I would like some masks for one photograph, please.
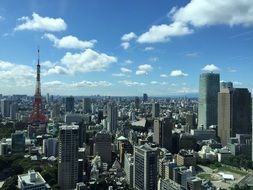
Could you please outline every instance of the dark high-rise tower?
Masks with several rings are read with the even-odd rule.
[[[40,77],[40,65],[39,48],[38,50],[38,54],[37,69],[36,82],[36,86],[34,98],[33,110],[30,116],[29,121],[32,124],[37,124],[46,123],[46,118],[44,114],[43,115],[42,106],[41,88]]]
[[[199,92],[198,116],[198,127],[201,128],[207,129],[208,128],[212,125],[217,125],[217,111],[218,93],[220,90],[220,75],[216,73],[204,73],[200,75]]]

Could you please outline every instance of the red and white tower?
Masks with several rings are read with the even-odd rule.
[[[30,116],[29,121],[30,124],[35,125],[45,124],[46,122],[46,117],[43,113],[42,106],[41,87],[40,78],[40,63],[39,50],[38,48],[38,52],[37,69],[36,82],[36,86],[34,98],[33,110]]]

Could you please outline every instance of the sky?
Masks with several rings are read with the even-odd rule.
[[[5,95],[18,94],[24,94],[33,95],[35,91],[35,82],[37,55],[37,49],[40,48],[41,76],[42,94],[85,96],[90,95],[130,96],[142,96],[143,92],[151,96],[171,96],[198,93],[199,75],[203,72],[219,72],[222,81],[232,81],[235,87],[253,89],[253,0],[187,0],[153,0],[84,0],[26,0],[22,1],[14,0],[0,0],[0,93]]]

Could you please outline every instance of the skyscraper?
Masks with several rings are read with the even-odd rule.
[[[143,102],[147,102],[148,100],[148,96],[145,92],[143,95]]]
[[[60,189],[66,190],[70,189],[74,189],[76,184],[78,181],[78,139],[79,135],[78,134],[78,128],[80,128],[76,125],[69,126],[65,125],[59,127],[59,147],[58,168],[58,183],[60,187]]]
[[[11,101],[6,99],[2,99],[1,102],[1,111],[2,117],[10,117],[10,111],[12,101],[11,103]]]
[[[157,149],[151,147],[147,144],[145,144],[140,146],[135,146],[134,151],[134,187],[138,190],[153,190],[157,189],[157,166],[158,168],[157,159]]]
[[[111,102],[107,104],[107,131],[113,132],[116,131],[117,127],[118,114],[117,105],[113,102]]]
[[[160,119],[155,119],[154,122],[154,137],[153,141],[161,147],[165,148],[170,151],[171,151],[172,129],[172,123],[171,123],[169,118],[162,118]]]
[[[198,115],[198,127],[201,128],[203,127],[205,129],[209,128],[209,126],[213,125],[217,125],[217,108],[218,94],[220,87],[220,75],[217,73],[203,73],[200,75],[199,90],[199,94]]]
[[[154,118],[159,117],[160,113],[160,104],[157,102],[153,102],[152,105],[152,117]]]
[[[112,155],[111,157],[112,152],[112,148],[111,144],[112,140],[111,135],[107,132],[103,130],[104,131],[101,131],[95,135],[94,153],[94,155],[99,155],[101,158],[102,162],[104,162],[110,165],[112,161]]]
[[[228,139],[231,137],[235,137],[237,133],[238,134],[247,134],[251,133],[251,105],[252,101],[251,98],[251,93],[247,90],[249,89],[241,88],[234,88],[228,87],[230,88],[221,88],[221,92],[219,92],[218,97],[218,135],[220,138],[221,142],[223,146],[227,145]]]
[[[66,97],[66,108],[65,106],[66,112],[74,112],[74,97],[72,96],[68,97]]]
[[[91,113],[92,109],[91,108],[91,99],[89,98],[84,98],[83,101],[83,112],[84,114]]]
[[[24,153],[25,151],[25,137],[24,132],[20,131],[14,131],[16,132],[11,134],[12,144],[12,153]]]

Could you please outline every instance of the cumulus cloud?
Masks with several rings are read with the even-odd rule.
[[[130,43],[128,42],[123,42],[122,41],[121,46],[124,50],[126,50],[130,47]]]
[[[67,25],[63,19],[62,18],[58,18],[42,17],[38,14],[37,13],[33,13],[32,16],[32,18],[26,17],[22,17],[17,20],[23,23],[20,23],[22,24],[16,26],[14,29],[16,31],[28,30],[39,31],[51,31],[53,32],[58,31],[62,31],[66,30],[67,26]]]
[[[253,25],[253,1],[251,0],[236,1],[232,0],[221,1],[219,0],[192,0],[183,7],[179,8],[173,7],[168,15],[172,21],[170,24],[153,25],[148,31],[143,33],[137,38],[137,42],[142,43],[151,43],[164,42],[169,41],[171,37],[187,35],[193,33],[195,28],[217,25],[227,25],[231,27],[237,25],[241,25],[247,27]]]
[[[142,34],[138,37],[137,42],[142,43],[151,43],[164,42],[169,41],[171,37],[177,36],[181,36],[193,33],[193,30],[187,27],[184,23],[180,22],[175,22],[173,23],[168,25],[166,24],[158,25],[154,25],[146,32]]]
[[[119,77],[123,77],[127,75],[123,73],[122,73],[113,73],[112,76]]]
[[[160,74],[160,78],[161,77],[165,78],[169,76],[165,74]]]
[[[108,87],[112,85],[112,83],[105,81],[88,81],[84,80],[84,81],[73,83],[72,82],[71,86],[78,87]]]
[[[45,33],[43,37],[49,39],[52,43],[53,41],[54,46],[58,48],[78,49],[85,49],[94,47],[94,45],[97,41],[93,39],[93,40],[88,41],[84,41],[80,40],[76,37],[71,35],[65,36],[60,39],[55,36],[55,35],[49,33]]]
[[[123,67],[120,69],[122,73],[131,73],[133,71],[131,70]]]
[[[59,87],[64,88],[62,87],[69,88],[74,88],[91,87],[108,87],[112,85],[113,84],[107,81],[88,81],[86,80],[69,83],[66,83],[61,81],[55,80],[57,81],[53,81],[45,82],[44,81],[43,86],[47,88],[55,88]]]
[[[73,74],[78,73],[82,73],[94,71],[104,71],[112,64],[116,62],[117,62],[117,58],[113,56],[110,56],[104,53],[99,53],[93,50],[89,49],[86,50],[80,53],[77,53],[73,54],[69,52],[67,52],[61,60],[61,63],[66,66],[65,70],[66,69],[68,73]],[[58,67],[58,69],[64,71],[62,67]]]
[[[133,62],[134,61],[128,59],[124,61],[126,64],[132,64]]]
[[[125,85],[128,86],[145,86],[146,84],[147,83],[132,81],[125,80],[121,81],[119,81],[117,82]]]
[[[146,46],[144,50],[146,51],[150,51],[154,50],[154,47],[150,46],[147,47]]]
[[[47,75],[55,74],[59,74],[64,75],[71,74],[69,70],[66,68],[58,65],[50,68],[49,68],[46,74]]]
[[[135,38],[137,38],[137,35],[135,33],[131,32],[130,33],[124,34],[121,38],[122,41],[129,41]]]
[[[147,64],[142,64],[144,65],[139,65],[138,68],[137,72],[136,70],[136,75],[142,75],[147,74],[153,70],[153,67],[151,65]]]
[[[186,23],[190,24],[196,27],[216,25],[222,24],[231,26],[238,25],[249,26],[253,25],[253,2],[250,0],[237,1],[231,0],[222,1],[218,0],[193,0],[186,5],[186,6],[181,8],[176,11],[172,17],[174,21]]]
[[[183,72],[182,70],[173,70],[172,72],[171,70],[170,76],[173,77],[183,77],[188,76],[188,74]]]
[[[244,85],[243,84],[243,83],[238,81],[233,81],[233,85],[238,86]]]
[[[159,83],[156,81],[151,81],[150,84],[154,84],[152,85],[157,84]]]
[[[213,64],[209,64],[207,65],[203,68],[202,69],[203,71],[208,72],[218,72],[220,69],[216,66]]]
[[[31,67],[27,65],[17,64],[0,60],[0,80],[6,85],[16,86],[20,86],[24,87],[26,86],[30,86],[33,84],[35,76],[35,72],[32,67]]]

